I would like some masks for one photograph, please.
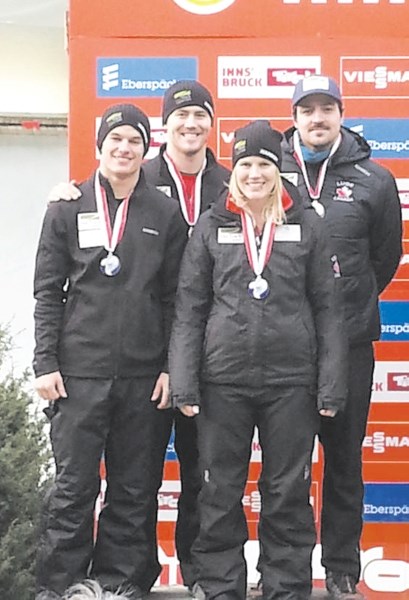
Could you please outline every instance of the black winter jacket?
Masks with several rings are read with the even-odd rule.
[[[186,230],[177,203],[146,183],[142,173],[130,200],[125,234],[114,252],[121,260],[121,270],[115,277],[108,277],[100,272],[99,262],[107,253],[103,246],[79,249],[77,222],[79,213],[96,213],[94,186],[94,176],[80,186],[82,197],[76,202],[58,202],[50,204],[45,215],[36,261],[34,291],[36,300],[35,315],[35,331],[36,341],[34,369],[37,376],[59,370],[64,374],[80,377],[153,376],[166,368],[166,359],[180,262],[186,241]],[[102,178],[110,205],[117,204],[108,181]]]
[[[202,213],[221,197],[225,195],[230,177],[230,171],[226,168],[217,162],[211,150],[207,147],[206,154],[207,163],[202,176],[202,183],[201,204],[200,213]],[[158,156],[143,164],[143,169],[147,180],[167,195],[177,199],[179,198],[177,189],[163,156],[166,149],[166,144],[160,148],[160,152]]]
[[[226,209],[225,203],[219,202],[201,216],[186,249],[181,268],[176,305],[176,311],[170,346],[170,372],[172,396],[175,406],[200,404],[200,386],[202,382],[257,387],[278,385],[295,386],[307,385],[318,395],[318,408],[342,408],[346,395],[346,339],[343,333],[344,325],[333,272],[324,224],[311,208],[305,209],[295,188],[292,205],[287,212],[287,222],[292,231],[300,230],[300,241],[280,241],[277,231],[271,256],[262,275],[270,284],[270,294],[264,300],[255,300],[248,295],[248,283],[254,279],[254,273],[249,265],[243,241],[236,239],[236,243],[218,243],[218,232],[242,232],[240,216]]]
[[[402,250],[401,243],[402,232],[400,203],[395,181],[390,172],[370,159],[370,147],[362,137],[342,126],[342,143],[329,162],[320,200],[325,209],[324,222],[331,237],[331,252],[337,255],[342,275],[339,281],[344,303],[348,337],[351,345],[368,342],[378,339],[380,334],[380,324],[378,306],[378,296],[390,282],[398,266]],[[293,139],[294,127],[284,133],[282,172],[296,185],[305,201],[311,202],[300,168],[294,157]]]

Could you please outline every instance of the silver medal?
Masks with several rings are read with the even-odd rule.
[[[103,274],[110,277],[118,274],[121,268],[120,259],[110,251],[107,256],[101,259],[100,264],[100,269]]]
[[[270,291],[268,282],[263,278],[261,276],[257,276],[255,280],[251,281],[248,286],[249,295],[253,298],[258,300],[266,298],[269,294]]]
[[[318,215],[319,216],[322,218],[325,216],[325,207],[317,200],[313,200],[311,203],[314,209]]]

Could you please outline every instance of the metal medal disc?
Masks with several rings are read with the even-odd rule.
[[[316,213],[322,218],[325,216],[325,207],[317,200],[313,200],[311,203]]]
[[[118,274],[121,268],[120,260],[115,254],[109,253],[106,257],[102,258],[100,262],[100,269],[103,274],[110,277]]]
[[[268,282],[259,275],[255,280],[251,281],[248,286],[248,291],[251,297],[255,299],[263,299],[268,296],[270,291]]]

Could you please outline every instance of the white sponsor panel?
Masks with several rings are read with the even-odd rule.
[[[158,494],[158,522],[176,522],[177,518],[177,505],[181,490],[181,484],[179,480],[164,480]]]
[[[364,462],[368,463],[373,459],[378,462],[409,463],[409,435],[405,434],[409,431],[409,422],[370,422],[368,424],[367,433],[364,438],[362,446],[364,450]]]
[[[344,98],[369,98],[373,99],[386,98],[394,99],[409,98],[409,56],[345,56],[340,58],[340,67],[341,75],[340,79],[342,94]]]
[[[389,361],[376,361],[374,373],[371,402],[386,402],[409,403],[409,361],[399,361],[395,362]]]
[[[409,178],[397,178],[396,181],[399,193],[402,211],[402,218],[405,222],[409,220]]]
[[[299,80],[307,76],[320,73],[321,67],[321,56],[218,56],[218,98],[254,98],[258,99],[265,98],[292,98],[294,87]]]
[[[149,117],[149,119],[151,130],[151,140],[149,149],[145,159],[149,160],[156,157],[159,153],[160,146],[166,142],[166,129],[163,125],[161,117]]]
[[[406,593],[409,589],[409,563],[404,560],[385,558],[385,549],[381,545],[361,551],[361,580],[371,591],[386,593]],[[159,545],[159,559],[167,575],[166,581],[162,575],[154,585],[176,585],[180,582],[179,565],[175,552],[167,554],[163,548]],[[257,564],[259,557],[259,541],[251,540],[245,544],[244,550],[248,573],[248,581],[250,585],[258,583],[260,575],[257,569]],[[313,581],[325,581],[325,570],[321,563],[322,547],[318,543],[314,549],[312,557],[312,569]]]
[[[253,115],[246,117],[221,117],[217,118],[217,155],[218,159],[229,160],[231,159],[232,145],[234,138],[234,131],[257,119],[264,119],[270,121],[273,127],[281,131],[284,131],[292,125],[292,117],[260,116],[256,117]]]
[[[252,450],[251,455],[251,462],[257,463],[261,463],[262,461],[262,454],[261,447],[259,441],[258,429],[256,427],[255,429],[251,449]]]
[[[258,463],[262,463],[262,453],[260,444],[259,439],[258,430],[259,429],[255,428],[251,449],[252,449],[251,458],[251,462]],[[319,454],[319,445],[318,436],[315,437],[313,452],[312,455],[312,463],[318,463]]]

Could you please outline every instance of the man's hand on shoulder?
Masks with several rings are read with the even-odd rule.
[[[35,380],[35,388],[40,397],[45,400],[50,401],[54,401],[60,398],[66,398],[67,396],[63,380],[60,371],[55,372],[50,373],[37,377]]]
[[[72,180],[69,182],[61,182],[54,186],[51,190],[48,197],[48,202],[55,202],[61,200],[69,201],[73,200],[77,200],[82,196],[80,189],[76,185],[76,180]]]

